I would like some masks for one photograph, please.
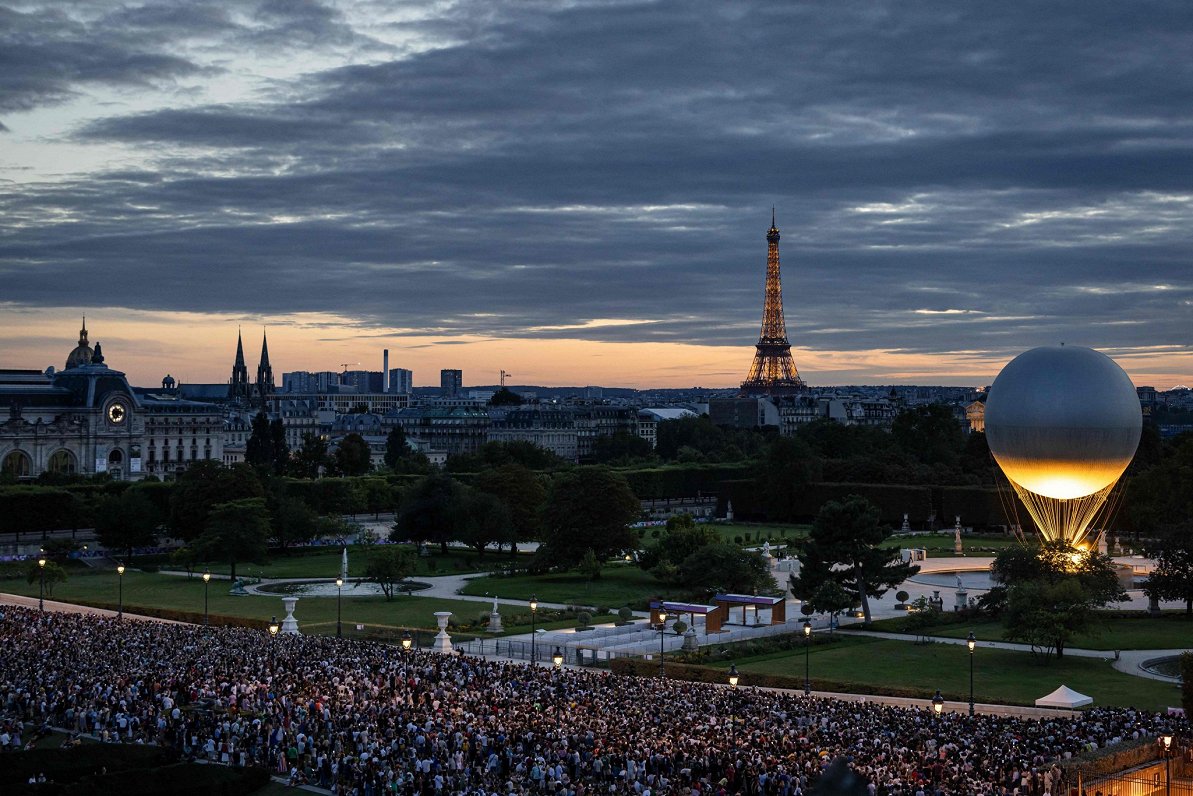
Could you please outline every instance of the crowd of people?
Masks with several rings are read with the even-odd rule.
[[[457,655],[411,652],[376,643],[310,636],[271,636],[253,629],[207,627],[57,613],[5,607],[0,628],[0,731],[19,746],[23,727],[54,726],[114,743],[152,743],[174,748],[182,755],[232,765],[264,765],[295,783],[311,783],[341,794],[544,794],[590,796],[598,794],[790,796],[809,793],[831,761],[844,758],[874,796],[953,794],[1059,794],[1065,786],[1060,762],[1081,751],[1174,730],[1188,736],[1185,720],[1129,709],[1101,709],[1041,719],[948,714],[936,719],[929,710],[824,699],[762,689],[738,689],[659,678],[622,677],[594,670],[557,669]]]

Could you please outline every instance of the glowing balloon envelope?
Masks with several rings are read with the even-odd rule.
[[[1030,349],[1006,365],[989,390],[985,411],[985,425],[988,442],[996,461],[1022,498],[1046,538],[1064,539],[1072,543],[1079,541],[1109,492],[1130,463],[1138,446],[1143,417],[1135,388],[1129,377],[1112,359],[1092,349],[1076,346],[1058,346]]]

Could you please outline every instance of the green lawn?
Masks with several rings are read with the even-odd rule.
[[[974,657],[975,701],[993,700],[1027,705],[1063,684],[1095,698],[1094,706],[1129,706],[1157,710],[1181,704],[1179,689],[1175,685],[1116,672],[1108,661],[1070,657],[1042,665],[1028,653],[979,648]],[[854,637],[846,642],[811,648],[810,668],[813,681],[821,677],[839,682],[864,694],[867,686],[898,686],[918,689],[926,700],[939,688],[949,699],[969,699],[969,661],[966,647],[940,644],[918,645],[910,642]],[[803,681],[805,661],[801,651],[775,653],[735,662],[741,671],[791,676]]]
[[[929,557],[951,557],[955,556],[953,535],[951,531],[946,533],[934,534],[919,534],[911,536],[892,538],[883,543],[883,547],[914,548],[923,548],[927,550]],[[992,555],[1008,547],[1019,544],[1015,537],[999,534],[989,534],[985,535],[962,535],[964,553],[970,555]]]
[[[319,548],[301,548],[285,555],[276,554],[264,565],[242,563],[237,566],[237,574],[241,576],[273,578],[335,578],[340,572],[342,551],[338,548],[323,547]],[[510,561],[509,555],[490,552],[480,558],[475,551],[452,549],[444,556],[436,548],[431,556],[418,558],[415,577],[478,572],[496,568]],[[373,547],[349,546],[349,576],[363,577],[369,554],[381,548]],[[198,573],[208,569],[215,574],[229,574],[230,568],[224,561],[198,565]],[[177,569],[172,564],[154,561],[163,569]]]
[[[388,603],[382,596],[352,597],[347,589],[343,602],[343,623],[351,624],[361,623],[383,627],[435,627],[434,611],[451,610],[457,620],[472,621],[487,607],[481,603],[444,599],[401,596]],[[123,594],[125,609],[135,613],[138,606],[157,607],[196,612],[203,612],[204,585],[202,579],[146,573],[130,570],[124,575]],[[230,595],[228,582],[212,581],[209,587],[209,613],[266,620],[275,615],[281,617],[284,613],[281,598],[249,595],[239,596]],[[74,574],[69,580],[54,587],[52,597],[62,601],[102,602],[116,605],[118,601],[117,574],[109,571]],[[296,614],[304,631],[315,633],[335,632],[336,598],[304,598],[299,601]],[[29,584],[21,579],[0,581],[0,590],[37,597],[39,588],[38,583]]]
[[[356,624],[366,625],[363,635],[379,636],[408,627],[435,628],[434,611],[453,611],[452,622],[477,625],[491,607],[483,602],[400,595],[389,602],[382,596],[352,596],[351,588],[345,588],[342,604],[342,621],[345,634],[357,635]],[[125,610],[135,614],[138,607],[153,607],[201,613],[203,609],[203,582],[200,578],[146,573],[130,570],[124,574],[123,595]],[[230,595],[227,581],[212,581],[209,586],[209,614],[267,620],[285,615],[281,598],[252,595]],[[118,586],[115,571],[73,574],[69,580],[54,587],[51,598],[67,602],[118,604]],[[301,597],[295,612],[304,633],[333,634],[336,627],[337,600],[333,597]],[[507,606],[502,608],[504,635],[530,632],[530,609]],[[557,617],[555,612],[540,608],[536,627],[550,629],[575,627],[575,619]],[[39,584],[12,579],[0,581],[0,590],[34,597],[38,595]],[[593,623],[614,621],[611,614],[593,616]],[[473,627],[468,633],[480,634],[480,627]]]
[[[651,575],[636,566],[619,563],[605,566],[600,579],[590,580],[583,574],[572,572],[541,575],[518,575],[511,577],[489,576],[470,580],[462,592],[469,595],[497,595],[502,598],[527,600],[533,595],[543,602],[604,606],[616,609],[623,606],[644,607],[647,600],[663,593],[666,588]]]
[[[1125,615],[1112,612],[1101,614],[1101,633],[1086,633],[1076,636],[1068,646],[1096,650],[1132,650],[1189,648],[1193,643],[1193,619],[1180,612],[1167,612],[1157,618],[1140,615]],[[942,624],[925,632],[929,635],[963,639],[971,630],[978,638],[998,641],[1005,640],[1002,622],[986,620],[978,622]],[[904,618],[877,620],[870,629],[887,632],[903,632]]]

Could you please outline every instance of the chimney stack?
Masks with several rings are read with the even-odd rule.
[[[383,393],[390,393],[390,379],[389,356],[389,349],[383,349]]]

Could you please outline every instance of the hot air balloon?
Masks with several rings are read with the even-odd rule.
[[[1134,456],[1141,435],[1142,413],[1133,383],[1119,365],[1102,353],[1089,348],[1063,345],[1029,349],[1004,367],[989,390],[985,411],[985,427],[990,450],[1046,540],[1078,548],[1114,487]]]

